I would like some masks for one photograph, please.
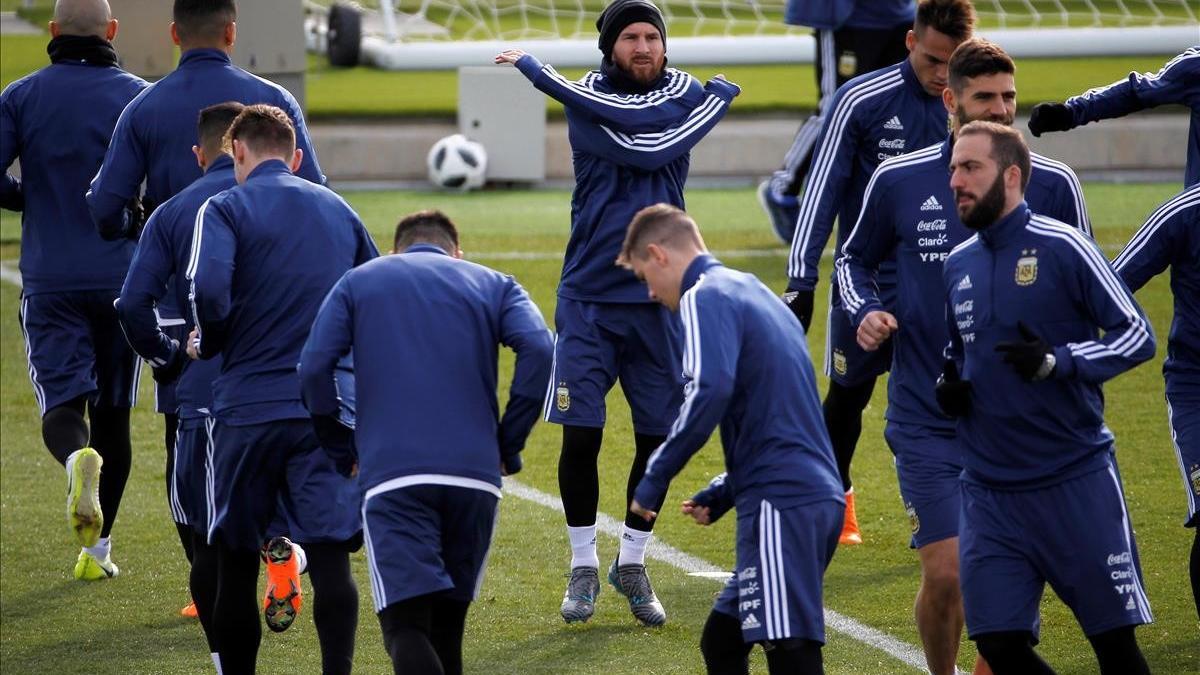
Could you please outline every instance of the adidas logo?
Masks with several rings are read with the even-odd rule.
[[[887,130],[903,131],[904,129],[903,125],[897,116],[894,116],[884,123],[883,128]]]
[[[957,290],[968,290],[973,288],[973,286],[969,275],[965,275],[962,279],[957,286]]]
[[[932,195],[927,198],[920,208],[921,211],[927,211],[942,210],[942,206],[935,196]]]
[[[1132,610],[1136,609],[1136,604],[1133,597],[1130,597],[1127,602],[1125,606],[1125,610]],[[743,623],[743,628],[745,628],[745,623]],[[753,618],[752,614],[751,616],[747,618]]]
[[[751,613],[744,619],[741,625],[742,630],[746,630],[758,628],[762,625],[761,624],[753,613]]]

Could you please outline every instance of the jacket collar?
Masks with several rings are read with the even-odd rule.
[[[1013,211],[988,227],[979,232],[979,236],[986,246],[993,249],[999,249],[1018,238],[1024,230],[1030,219],[1031,213],[1026,203],[1022,201]]]
[[[291,172],[286,164],[281,159],[269,159],[264,161],[254,168],[247,177],[247,181],[263,176],[274,175],[290,175]]]
[[[230,56],[222,50],[210,48],[197,48],[188,50],[182,53],[178,65],[181,68],[185,66],[198,65],[206,63],[219,62],[223,64],[232,64]]]
[[[712,268],[722,266],[722,263],[710,254],[706,253],[698,256],[691,262],[685,271],[682,280],[680,294],[684,294],[696,284],[702,275]]]
[[[228,169],[228,170],[232,170],[234,166],[233,159],[232,157],[225,153],[221,153],[219,157],[210,164],[205,171],[205,175],[215,172]]]
[[[445,250],[438,246],[427,243],[417,243],[410,246],[403,251],[404,254],[411,253],[425,252],[430,253],[435,253],[443,255],[449,255]]]
[[[899,63],[899,68],[903,79],[906,84],[914,93],[932,99],[917,77],[907,57]]]

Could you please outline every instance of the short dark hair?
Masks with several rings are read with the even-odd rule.
[[[173,19],[179,39],[187,42],[216,40],[227,25],[237,20],[237,9],[234,0],[174,0]]]
[[[232,141],[238,140],[245,144],[255,153],[279,155],[289,160],[295,149],[295,132],[293,123],[284,111],[276,107],[263,104],[257,104],[244,107],[231,124],[225,135],[224,142],[227,150],[231,151]]]
[[[958,45],[948,62],[948,85],[955,93],[960,95],[968,79],[1001,73],[1015,74],[1016,67],[1011,57],[997,44],[981,38],[972,38]]]
[[[244,104],[234,101],[228,101],[203,108],[198,115],[197,125],[198,145],[205,149],[218,148],[223,144],[224,137],[232,123],[245,108]]]
[[[394,235],[393,252],[399,253],[417,243],[426,243],[438,246],[448,253],[454,253],[459,247],[458,229],[446,214],[437,209],[428,209],[415,212],[404,217],[397,224]]]
[[[687,238],[696,243],[702,243],[697,224],[684,210],[666,203],[659,203],[642,209],[637,212],[628,226],[625,238],[619,255],[615,263],[619,266],[629,268],[633,259],[646,259],[648,245],[671,243]]]
[[[1001,173],[1011,166],[1017,166],[1021,174],[1021,189],[1023,193],[1028,184],[1031,171],[1030,151],[1021,133],[1011,127],[991,121],[978,120],[968,123],[958,131],[958,139],[973,135],[985,135],[990,137],[993,146],[988,156],[996,162]]]
[[[913,30],[920,36],[928,26],[956,41],[964,41],[972,35],[976,17],[975,11],[970,0],[920,0],[917,7]]]

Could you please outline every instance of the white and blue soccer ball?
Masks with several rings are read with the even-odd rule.
[[[462,134],[454,134],[438,140],[431,148],[427,158],[429,180],[437,187],[445,189],[466,191],[483,187],[486,179],[487,156],[484,147],[479,143],[470,140]]]

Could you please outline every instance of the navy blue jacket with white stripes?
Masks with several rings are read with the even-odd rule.
[[[957,430],[964,452],[964,480],[997,488],[1025,490],[1055,484],[1110,465],[1114,438],[1105,424],[1102,383],[1154,356],[1154,333],[1143,311],[1093,241],[1076,228],[1032,213],[1023,201],[1010,213],[955,248],[945,261],[943,275],[950,339],[945,355],[958,363],[963,379],[972,382],[968,413],[958,421]],[[1047,380],[1024,382],[995,348],[1001,342],[1023,341],[1017,323],[1024,322],[1051,345],[1057,364]]]
[[[660,504],[671,481],[719,425],[727,473],[722,485],[742,513],[753,513],[764,498],[780,509],[826,500],[844,502],[844,493],[823,419],[814,374],[805,339],[797,320],[775,294],[752,275],[727,268],[710,255],[698,256],[683,275],[680,309],[684,332],[683,373],[686,381],[684,402],[665,442],[653,453],[633,496],[642,505]]]
[[[187,307],[190,284],[185,275],[190,258],[197,213],[209,198],[236,185],[232,157],[222,153],[208,168],[203,176],[157,208],[146,223],[116,305],[123,330],[131,346],[140,356],[156,366],[162,366],[179,357],[178,352],[187,349],[163,333],[154,306],[166,296],[173,296],[176,306]],[[179,417],[185,419],[205,417],[211,409],[213,381],[220,369],[221,359],[216,357],[210,360],[188,361],[180,375],[176,389]],[[188,334],[194,325],[191,316],[182,320]]]
[[[399,255],[385,256],[346,273],[325,298],[301,355],[299,370],[306,405],[314,415],[336,412],[338,395],[332,376],[337,360],[352,350],[358,363],[372,365],[356,372],[358,481],[364,492],[398,478],[407,482],[470,485],[477,480],[499,489],[501,463],[517,456],[538,417],[550,377],[554,339],[537,307],[514,278],[477,264],[453,258],[436,246],[418,243]],[[508,404],[501,418],[496,394],[499,344],[514,349],[516,357]]]
[[[1173,319],[1168,340],[1167,357],[1163,367],[1169,393],[1177,386],[1190,385],[1193,389],[1200,384],[1200,183],[1187,189],[1156,209],[1113,262],[1116,271],[1133,291],[1137,291],[1150,279],[1170,267],[1170,284],[1174,299]]]
[[[41,69],[8,85],[0,95],[0,194],[0,207],[22,212],[20,266],[24,294],[119,289],[136,246],[131,240],[104,241],[96,230],[83,197],[90,179],[101,163],[122,110],[148,83],[112,65],[64,60]],[[12,176],[7,170],[19,157],[21,164],[22,179]],[[115,209],[116,218],[126,218],[124,201]]]
[[[618,93],[601,73],[593,70],[577,82],[570,82],[531,55],[524,55],[515,65],[539,89],[564,105],[573,157],[575,184],[571,206],[571,232],[566,250],[558,295],[577,301],[624,303],[650,303],[644,287],[631,272],[615,265],[628,224],[639,209],[661,202],[684,208],[683,192],[690,163],[690,150],[717,124],[741,89],[722,79],[713,79],[702,87],[689,73],[667,68],[658,88],[644,95]]]
[[[1104,87],[1096,88],[1067,100],[1066,104],[1073,113],[1075,126],[1104,119],[1119,117],[1141,110],[1167,104],[1183,104],[1191,109],[1190,126],[1184,186],[1189,187],[1200,183],[1200,46],[1193,46],[1170,60],[1156,73],[1131,73],[1125,78]]]
[[[948,340],[942,289],[942,263],[952,249],[973,234],[960,222],[949,182],[949,165],[953,136],[941,143],[882,163],[867,185],[862,213],[842,249],[836,268],[842,304],[853,326],[858,326],[869,312],[886,309],[895,315],[901,329],[893,335],[893,361],[888,383],[887,420],[952,430],[955,421],[943,415],[934,398],[934,384],[943,367],[942,349]],[[1091,230],[1079,180],[1067,165],[1033,153],[1030,182],[1026,190],[1026,200],[1033,212],[1068,223],[1090,236]],[[894,308],[884,308],[875,285],[875,272],[888,259],[896,260],[898,293]]]
[[[788,266],[789,290],[813,290],[817,281],[819,264],[836,218],[839,224],[836,250],[840,250],[860,210],[866,185],[879,164],[889,158],[939,142],[946,137],[948,116],[940,97],[930,96],[917,79],[909,62],[906,58],[900,63],[854,78],[838,89],[827,114],[801,198],[799,219],[792,243]],[[884,283],[893,283],[894,264],[890,262],[882,268]],[[834,302],[841,303],[835,293]]]
[[[324,187],[292,175],[282,160],[268,160],[253,169],[243,184],[216,195],[202,205],[197,215],[187,276],[191,283],[190,304],[200,335],[199,350],[202,358],[223,357],[221,372],[213,386],[213,414],[224,423],[235,425],[310,417],[302,402],[296,366],[304,343],[323,298],[345,272],[379,255],[375,245],[355,212],[341,197]]]
[[[325,183],[298,103],[286,89],[233,65],[228,55],[217,49],[193,49],[183,53],[175,70],[146,89],[126,107],[117,123],[106,155],[87,192],[87,204],[96,226],[108,236],[117,236],[127,228],[128,222],[120,217],[128,199],[137,195],[145,181],[145,202],[151,209],[163,203],[202,176],[191,149],[195,140],[198,114],[205,107],[229,101],[251,104],[267,104],[282,108],[295,125],[297,147],[305,154],[297,175],[320,184]],[[169,296],[159,307],[160,315],[169,320],[183,315]]]
[[[916,4],[915,0],[789,0],[786,5],[784,19],[786,24],[807,26],[819,29],[832,30],[846,28],[869,29],[889,29],[914,21]],[[836,64],[825,65],[831,68]]]

